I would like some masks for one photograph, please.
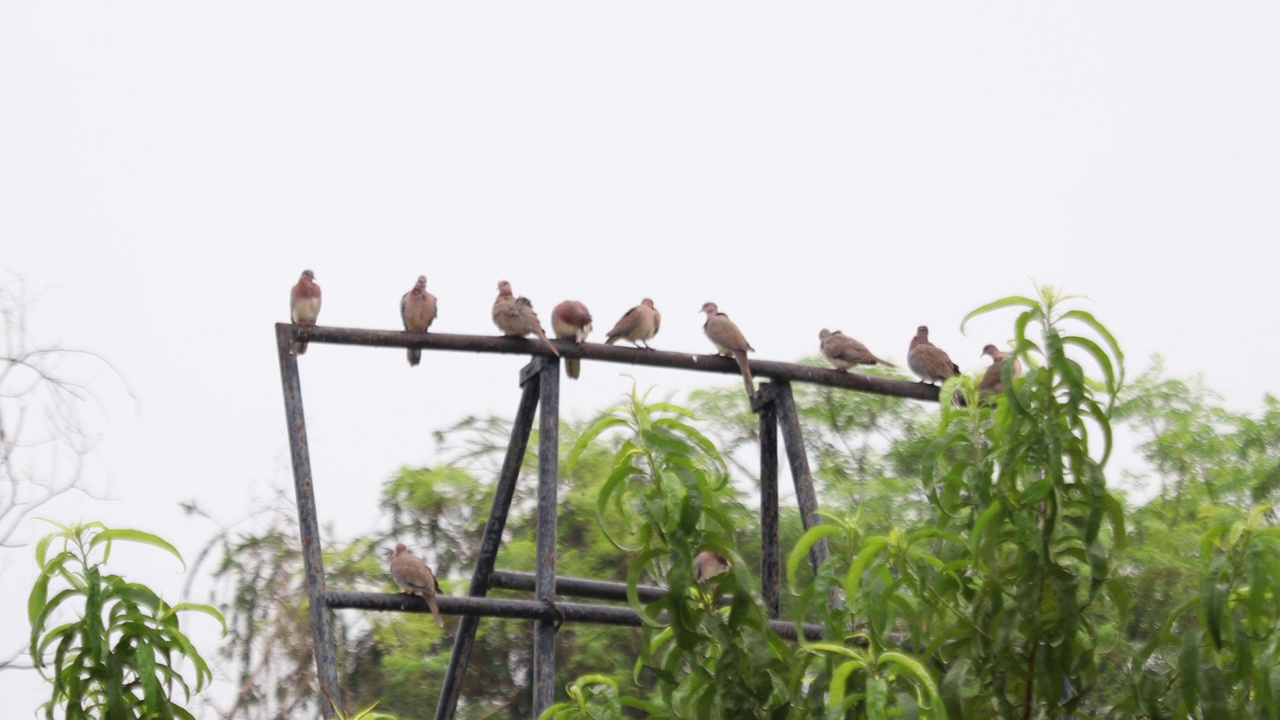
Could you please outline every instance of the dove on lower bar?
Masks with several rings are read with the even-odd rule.
[[[421,333],[426,333],[437,315],[437,301],[434,295],[426,291],[426,276],[419,276],[414,286],[410,291],[403,295],[400,304],[400,313],[406,332]],[[408,362],[410,366],[417,366],[421,359],[421,348],[408,348],[407,353]]]
[[[533,310],[531,301],[524,297],[517,298],[513,295],[510,284],[506,280],[498,282],[499,293],[492,308],[492,318],[495,324],[504,335],[512,337],[524,337],[532,333],[537,335],[555,355],[559,356],[558,350],[548,341],[536,314]]]
[[[704,331],[720,354],[734,357],[741,370],[749,399],[754,398],[755,389],[746,352],[755,350],[747,341],[742,333],[726,314],[719,312],[717,305],[712,302],[706,302],[700,312],[706,313],[707,319],[704,325]]]
[[[992,359],[992,364],[988,367],[979,383],[978,389],[981,394],[1000,394],[1004,392],[1004,387],[1002,379],[1002,365],[1008,353],[1000,350],[993,344],[988,344],[983,349],[982,355],[989,355]],[[1021,375],[1021,363],[1014,357],[1012,371],[1012,376],[1016,378]]]
[[[864,344],[838,330],[833,332],[823,328],[819,334],[821,354],[837,369],[843,371],[854,365],[869,365],[880,364],[889,367],[897,366],[873,355]]]
[[[727,559],[713,550],[704,550],[694,558],[694,572],[695,580],[699,582],[726,572],[730,569]]]
[[[445,626],[437,605],[436,596],[440,589],[435,577],[425,562],[408,552],[404,543],[399,543],[392,554],[390,565],[390,573],[394,582],[404,593],[421,595],[431,611],[439,628]]]
[[[321,306],[321,293],[320,286],[314,282],[314,273],[308,269],[303,271],[298,282],[291,288],[291,321],[294,325],[303,326],[315,326]],[[304,354],[307,347],[307,341],[298,341],[295,346],[296,355]]]
[[[656,336],[659,329],[661,317],[650,298],[644,298],[639,305],[629,309],[607,334],[605,343],[611,345],[620,340],[626,340],[640,348],[643,342],[644,349],[651,349],[646,342]]]
[[[578,301],[567,300],[557,305],[552,311],[551,322],[553,331],[557,339],[566,339],[575,341],[581,348],[592,329],[592,317],[584,304]],[[565,367],[566,375],[573,379],[579,378],[581,359],[575,357],[565,359]]]
[[[923,325],[918,327],[916,336],[909,342],[908,365],[913,372],[920,377],[922,382],[931,384],[935,381],[944,381],[949,377],[960,374],[959,368],[944,351],[930,343],[928,339],[928,327]]]

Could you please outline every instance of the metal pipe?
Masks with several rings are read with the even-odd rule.
[[[549,604],[555,602],[558,503],[559,403],[560,360],[553,356],[545,359],[540,373],[539,438],[537,501],[535,597],[538,601]],[[556,632],[562,620],[543,617],[536,620],[534,625],[532,694],[533,718],[537,718],[554,702],[555,644]]]
[[[777,404],[782,435],[790,466],[803,526],[806,531],[822,522],[818,512],[818,503],[803,441],[803,437],[790,382],[778,381],[777,386]],[[815,572],[829,557],[828,541],[824,538],[813,544],[810,553],[811,562]]]
[[[778,619],[780,611],[780,550],[778,474],[776,386],[774,382],[761,384],[758,413],[759,423],[761,501],[760,505],[761,539],[761,587],[762,597],[771,618]]]
[[[310,464],[297,359],[294,350],[294,334],[289,325],[277,324],[276,333],[287,426],[295,484],[295,494],[313,637],[313,647],[321,693],[326,700],[319,703],[322,716],[327,719],[334,717],[334,705],[342,707],[343,701],[338,680],[333,633],[327,606],[323,561]]]
[[[625,602],[627,585],[623,583],[567,576],[557,576],[554,584],[557,595],[599,600]],[[532,592],[535,588],[535,574],[525,572],[505,570],[494,570],[490,577],[490,588]],[[668,591],[666,588],[650,585],[637,585],[637,595],[642,602],[651,602],[664,598]],[[717,604],[728,605],[732,600],[732,596],[725,595],[717,599]]]
[[[520,338],[433,333],[415,334],[398,331],[328,327],[304,327],[281,323],[276,326],[312,343],[409,348],[554,357],[548,348],[539,341]],[[749,365],[754,376],[851,389],[877,394],[937,402],[939,388],[928,384],[776,361],[750,360]],[[712,355],[646,350],[587,342],[580,348],[576,342],[565,340],[551,340],[562,357],[574,357],[597,361],[701,371],[735,375],[741,372],[734,359]]]
[[[484,597],[488,591],[505,525],[531,432],[539,394],[539,372],[544,362],[541,358],[536,358],[521,371],[523,390],[519,406],[512,427],[510,440],[498,479],[489,516],[483,532],[468,594],[473,597]],[[453,720],[461,691],[462,679],[466,671],[479,623],[479,616],[466,614],[460,621],[435,714],[436,720]]]
[[[639,616],[629,607],[566,602],[550,603],[537,600],[525,600],[498,598],[481,598],[441,595],[436,598],[439,611],[447,615],[474,615],[488,617],[502,617],[549,622],[565,621],[638,627],[643,626]],[[422,597],[407,594],[369,593],[339,591],[326,593],[326,602],[330,608],[398,612],[429,613],[429,609]],[[797,636],[795,623],[771,620],[770,627],[784,639],[795,641]],[[823,638],[824,626],[814,623],[806,623],[801,626],[806,640],[817,640]],[[661,613],[658,622],[666,622],[666,614]]]

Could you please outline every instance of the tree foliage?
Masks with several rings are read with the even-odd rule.
[[[184,658],[195,666],[195,693],[207,685],[212,675],[202,656],[181,631],[179,623],[182,612],[206,613],[225,625],[221,614],[211,606],[186,603],[170,606],[148,587],[102,571],[115,542],[135,542],[165,550],[181,561],[180,555],[169,543],[156,536],[136,530],[108,528],[99,523],[66,526],[38,541],[35,556],[41,571],[29,597],[28,612],[31,628],[29,653],[35,667],[53,688],[51,698],[43,707],[45,717],[53,719],[57,710],[66,718],[104,718],[111,720],[194,717],[182,705],[191,699],[192,691],[177,664]],[[75,619],[49,628],[49,624],[74,607]]]

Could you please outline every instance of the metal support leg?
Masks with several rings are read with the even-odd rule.
[[[522,372],[523,392],[498,480],[489,517],[484,530],[468,595],[472,597],[486,597],[510,506],[530,436],[540,389],[539,377],[543,361],[535,358]],[[435,716],[436,720],[452,720],[460,695],[462,678],[466,670],[480,620],[477,615],[463,615],[459,621],[449,665],[445,677]]]
[[[777,404],[782,434],[794,483],[803,526],[806,531],[821,522],[818,512],[818,504],[806,452],[791,385],[785,381],[775,381],[778,387]],[[829,558],[828,541],[824,538],[814,544],[810,551],[811,562],[815,571]]]
[[[540,602],[555,603],[557,520],[559,389],[560,362],[558,358],[545,359],[540,375],[539,476],[537,494],[537,557],[535,587],[535,598]],[[547,619],[537,619],[534,628],[533,669],[533,717],[537,718],[554,701],[555,639],[559,622]]]
[[[762,560],[761,577],[761,592],[771,618],[777,619],[779,614],[780,590],[779,586],[780,560],[778,477],[776,384],[763,382],[757,395],[761,400],[757,409],[759,421],[761,503],[760,507]]]
[[[295,483],[295,492],[313,638],[313,650],[317,665],[318,678],[322,697],[320,712],[325,719],[334,718],[334,705],[343,706],[337,674],[334,639],[325,594],[325,579],[308,448],[297,359],[294,353],[293,325],[277,325],[277,341],[288,432]]]

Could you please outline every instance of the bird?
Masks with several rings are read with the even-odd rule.
[[[910,341],[908,355],[908,365],[912,372],[921,377],[921,382],[931,384],[935,381],[944,381],[949,377],[960,374],[959,368],[949,357],[946,353],[928,341],[928,327],[923,325],[918,327],[916,336]]]
[[[291,320],[294,325],[311,327],[315,326],[321,306],[321,290],[319,285],[314,282],[314,274],[312,270],[306,268],[302,273],[298,281],[291,289]],[[305,353],[307,346],[307,341],[298,341],[295,346],[296,355],[300,355]]]
[[[719,312],[717,304],[710,302],[705,302],[700,312],[706,313],[707,319],[704,325],[704,332],[720,354],[734,357],[738,364],[743,375],[748,397],[753,398],[755,394],[755,388],[752,378],[746,353],[754,350],[739,329],[726,314]]]
[[[704,550],[697,555],[694,560],[694,570],[695,580],[700,582],[707,579],[726,572],[730,569],[728,561],[716,551],[710,550]]]
[[[1000,394],[1004,392],[1002,377],[1002,365],[1008,353],[1000,350],[993,344],[987,344],[983,349],[982,355],[989,355],[992,359],[992,364],[985,371],[978,387],[980,394]],[[1014,357],[1012,371],[1012,376],[1018,378],[1021,374],[1021,363]]]
[[[588,335],[592,332],[592,316],[584,304],[578,301],[567,300],[557,305],[552,311],[551,322],[554,334],[559,339],[570,339],[575,341],[581,349]],[[581,359],[576,357],[565,359],[566,373],[568,377],[575,379],[579,378]]]
[[[499,282],[497,288],[499,292],[492,309],[492,317],[495,324],[505,336],[516,337],[524,337],[531,333],[536,334],[558,358],[559,353],[547,338],[529,300],[523,296],[518,298],[513,295],[509,282],[504,280]]]
[[[403,593],[421,595],[430,609],[439,628],[445,626],[437,605],[436,596],[440,591],[439,585],[428,566],[422,560],[408,552],[404,543],[398,543],[391,557],[390,573],[393,580]]]
[[[645,297],[640,304],[628,310],[609,332],[606,337],[606,344],[612,345],[619,340],[627,340],[639,348],[642,342],[645,350],[651,349],[646,342],[656,336],[660,326],[661,316],[654,306],[653,300]]]
[[[838,330],[833,332],[823,328],[819,333],[821,354],[837,369],[843,371],[854,365],[862,364],[869,365],[880,364],[889,367],[897,366],[872,354],[864,344]]]
[[[426,290],[426,277],[420,275],[412,289],[403,295],[400,304],[400,313],[406,332],[421,333],[426,333],[437,315],[437,298]],[[415,366],[419,364],[421,357],[421,348],[408,348],[407,353],[409,366]]]

